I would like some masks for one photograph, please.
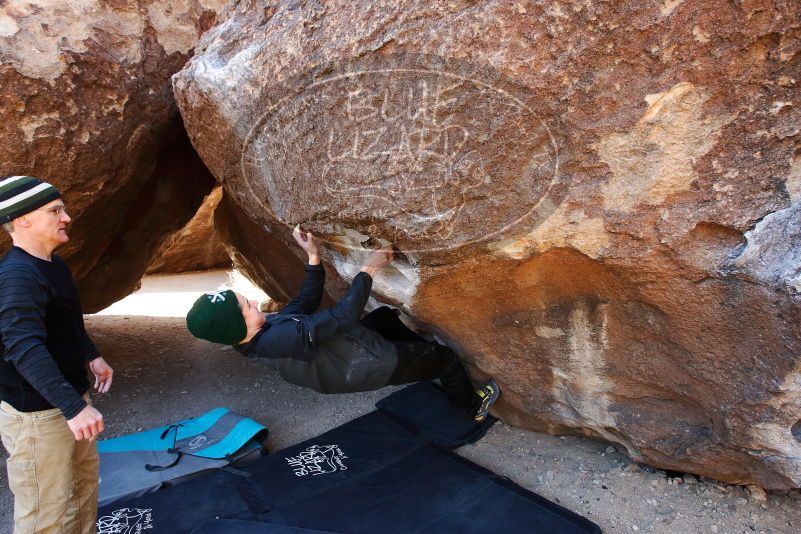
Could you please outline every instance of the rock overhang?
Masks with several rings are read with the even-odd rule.
[[[799,407],[794,388],[801,331],[792,247],[797,196],[797,130],[799,87],[792,74],[798,63],[799,7],[785,1],[766,11],[701,0],[651,5],[627,2],[609,6],[578,4],[569,8],[543,4],[409,2],[391,6],[309,2],[291,6],[258,1],[231,7],[227,21],[204,39],[203,49],[174,80],[178,102],[196,148],[225,188],[231,205],[257,229],[269,229],[281,257],[294,254],[288,231],[298,223],[326,238],[334,251],[325,260],[340,276],[330,288],[335,294],[353,274],[365,249],[378,240],[395,243],[403,255],[400,268],[375,286],[380,297],[400,306],[458,346],[475,375],[497,375],[506,394],[498,409],[505,419],[532,428],[590,433],[623,444],[636,459],[734,481],[755,481],[772,488],[799,485],[793,413]],[[271,259],[260,256],[260,270],[270,271]],[[773,385],[790,384],[781,394]]]

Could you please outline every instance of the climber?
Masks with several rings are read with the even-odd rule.
[[[292,235],[308,255],[304,281],[298,295],[276,314],[264,315],[255,303],[229,289],[200,295],[187,315],[187,326],[193,336],[217,343],[231,345],[244,356],[264,358],[288,382],[324,393],[341,393],[374,390],[382,387],[438,378],[452,406],[468,417],[482,422],[501,392],[493,379],[475,391],[466,371],[456,355],[449,347],[428,341],[406,327],[392,308],[382,306],[360,319],[369,296],[374,275],[391,263],[394,254],[389,247],[372,252],[344,296],[332,308],[317,311],[322,299],[325,276],[316,239],[310,232],[303,235],[298,225]]]

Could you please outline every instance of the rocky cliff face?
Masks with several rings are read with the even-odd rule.
[[[80,289],[85,311],[96,311],[131,292],[163,239],[189,221],[214,182],[188,144],[178,116],[168,78],[186,63],[199,36],[213,24],[224,0],[120,0],[116,1],[36,0],[3,2],[0,6],[0,169],[3,174],[31,174],[51,182],[61,189],[73,220],[70,243],[58,251],[70,264]],[[4,233],[3,250],[10,243]]]
[[[293,257],[290,229],[299,222],[329,241],[329,277],[341,284],[353,275],[368,245],[380,239],[394,243],[401,253],[394,267],[376,279],[375,292],[382,299],[400,306],[456,345],[476,378],[495,376],[504,392],[497,411],[505,421],[533,429],[598,436],[623,446],[635,460],[737,482],[781,488],[801,486],[801,221],[801,5],[794,1],[671,0],[662,2],[416,1],[240,1],[228,5],[225,20],[202,38],[196,57],[173,79],[177,100],[193,145],[225,190],[229,221],[239,217],[236,253],[279,299],[294,279],[284,259]],[[244,244],[265,241],[259,252]]]
[[[194,216],[184,227],[165,240],[155,258],[148,268],[147,274],[156,274],[179,273],[212,269],[226,268],[231,266],[231,260],[214,227],[214,213],[222,197],[222,191],[221,187],[216,187],[206,198]]]

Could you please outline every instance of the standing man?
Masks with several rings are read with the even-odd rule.
[[[109,391],[113,373],[87,334],[74,281],[64,261],[53,253],[55,248],[68,241],[67,226],[70,221],[59,191],[52,185],[30,176],[8,176],[0,178],[0,223],[12,238],[13,246],[0,261],[0,391],[0,436],[9,456],[7,464],[10,489],[15,497],[14,534],[41,532],[94,533],[97,509],[99,460],[94,439],[104,428],[102,415],[90,404],[86,366],[87,362],[95,378],[95,389],[102,393]]]

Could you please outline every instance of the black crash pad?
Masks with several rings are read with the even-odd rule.
[[[461,534],[494,532],[571,533],[598,533],[598,525],[448,450],[447,446],[477,440],[492,422],[481,424],[456,422],[440,390],[427,384],[418,384],[395,393],[379,403],[379,409],[321,435],[239,467],[247,475],[214,472],[156,492],[101,508],[98,533],[111,532],[115,524],[124,524],[157,532],[205,534],[228,533],[430,533],[457,532]],[[419,409],[411,399],[428,397]]]

